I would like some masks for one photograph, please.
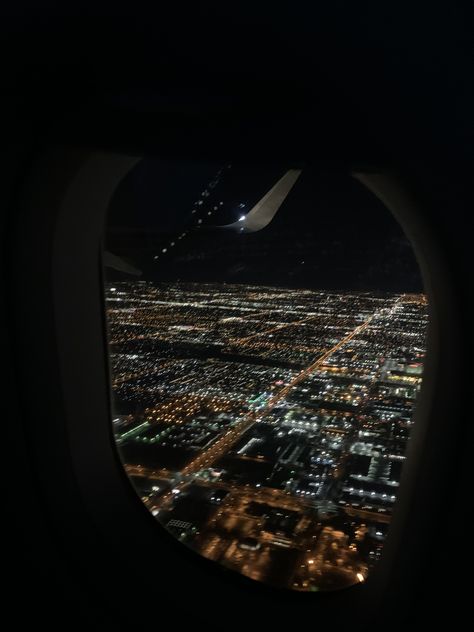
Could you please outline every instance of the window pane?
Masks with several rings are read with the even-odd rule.
[[[421,386],[427,322],[427,303],[412,248],[388,210],[356,181],[345,175],[324,174],[311,169],[178,163],[143,160],[122,182],[110,206],[104,254],[114,433],[123,464],[137,492],[158,522],[187,546],[227,568],[264,583],[302,591],[334,590],[364,581],[381,555],[396,502],[417,396]]]

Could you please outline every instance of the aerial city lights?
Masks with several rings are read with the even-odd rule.
[[[111,282],[106,290],[114,412],[113,426],[117,445],[126,470],[146,506],[164,528],[198,553],[254,580],[299,591],[326,591],[364,582],[381,555],[397,497],[406,448],[413,425],[413,414],[422,379],[427,321],[427,301],[423,294],[387,294],[364,292],[333,292],[249,284],[132,281]]]

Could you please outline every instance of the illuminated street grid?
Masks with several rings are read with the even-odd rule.
[[[130,477],[148,508],[169,531],[199,553],[255,580],[298,590],[332,590],[364,581],[381,554],[397,493],[416,399],[421,385],[428,309],[424,295],[383,295],[335,293],[244,285],[175,283],[155,284],[135,280],[107,286],[111,373],[114,397],[114,429],[119,450]]]

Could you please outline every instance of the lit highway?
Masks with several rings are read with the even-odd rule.
[[[269,414],[279,401],[287,397],[290,391],[316,371],[321,368],[324,364],[334,353],[340,349],[356,336],[364,331],[380,312],[376,312],[369,317],[365,322],[358,326],[351,332],[301,372],[287,385],[270,398],[266,408],[262,411],[257,412],[253,411],[244,416],[242,420],[238,422],[236,426],[227,432],[207,450],[203,452],[186,466],[182,471],[183,476],[195,473],[204,468],[209,466],[229,450],[236,441],[258,421],[263,421],[264,417]],[[401,298],[395,301],[396,305]]]

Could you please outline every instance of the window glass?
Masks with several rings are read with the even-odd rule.
[[[300,591],[324,591],[344,588],[364,581],[380,558],[396,502],[417,399],[422,380],[427,324],[427,304],[412,247],[387,209],[359,183],[347,175],[323,173],[312,168],[200,164],[144,160],[120,183],[109,210],[104,251],[105,287],[111,374],[114,437],[125,469],[142,500],[159,523],[185,545],[226,568],[267,584]]]

